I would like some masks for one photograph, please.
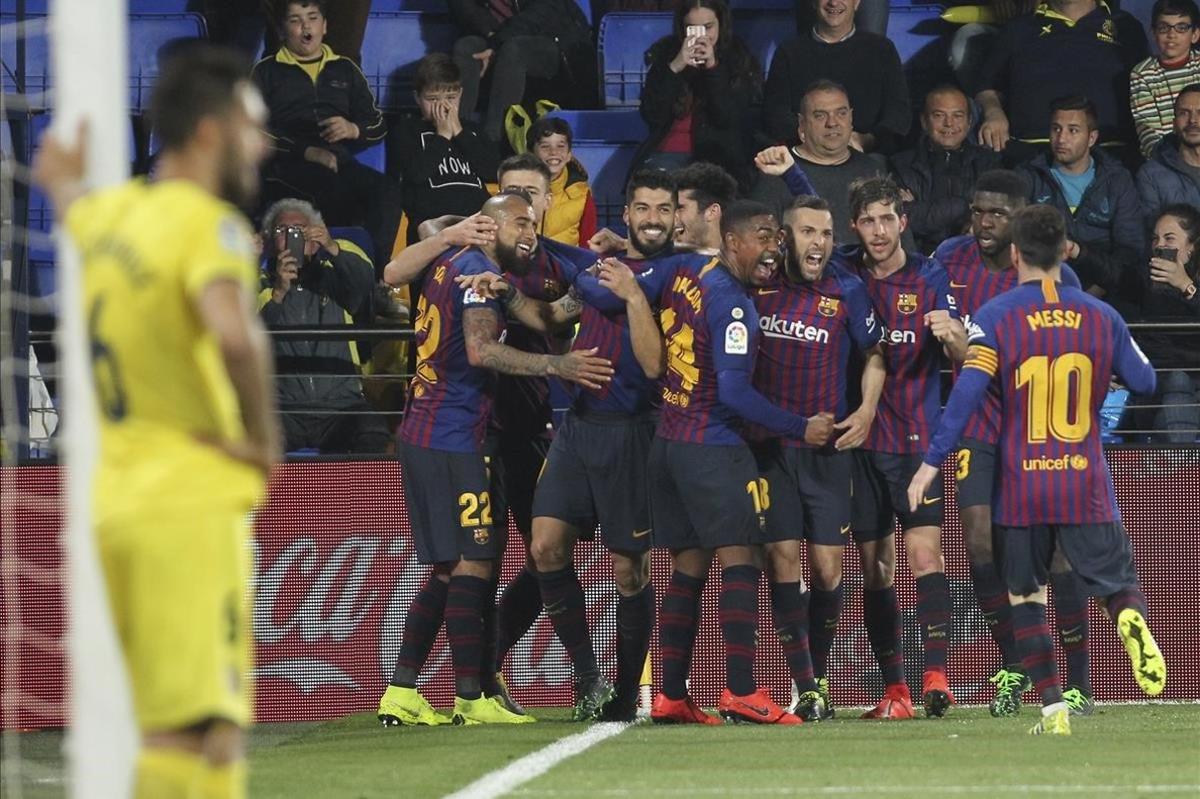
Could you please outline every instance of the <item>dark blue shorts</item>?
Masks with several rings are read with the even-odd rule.
[[[921,507],[915,512],[909,512],[907,490],[912,478],[923,461],[922,453],[905,453],[901,454],[862,450],[854,450],[853,481],[852,527],[856,541],[862,542],[882,539],[894,532],[895,520],[899,520],[902,531],[925,526],[941,526],[943,518],[942,482],[934,480]]]
[[[497,525],[507,529],[506,520],[510,511],[516,527],[527,540],[530,536],[534,491],[550,445],[550,439],[540,436],[523,439],[492,433],[485,442],[484,452],[491,479],[491,487]]]
[[[587,536],[599,525],[602,544],[611,551],[641,553],[650,549],[652,528],[646,473],[655,427],[652,417],[604,416],[592,414],[583,417],[568,413],[551,446],[534,496],[533,515],[554,518],[571,524]]]
[[[403,484],[418,560],[421,564],[452,563],[461,560],[492,560],[501,556],[504,550],[503,524],[496,524],[489,488],[489,478],[482,454],[453,452],[424,448],[401,442],[400,451]]]
[[[759,475],[753,455],[746,445],[721,446],[680,442],[654,438],[648,468],[655,547],[675,551],[694,548],[711,549],[760,543],[765,521],[762,505],[769,499],[769,488]]]
[[[851,525],[851,487],[852,453],[782,446],[776,440],[753,447],[760,474],[767,481],[769,488],[769,504],[765,510],[766,526],[762,540],[769,542],[804,539],[814,544],[840,546],[848,542]]]
[[[956,451],[956,492],[958,507],[991,506],[996,472],[996,446],[976,439],[963,439],[962,446]]]
[[[1138,586],[1129,539],[1120,521],[1073,525],[1042,525],[1026,527],[995,526],[994,547],[1008,591],[1021,597],[1033,594],[1048,583],[1051,563],[1056,549],[1060,547],[1067,561],[1082,581],[1090,596],[1107,597],[1123,589]]]

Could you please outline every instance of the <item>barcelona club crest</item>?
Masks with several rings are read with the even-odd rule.
[[[839,299],[822,296],[819,302],[817,310],[822,316],[833,317],[838,313],[839,303]]]
[[[480,545],[484,545],[488,543],[490,536],[488,528],[484,528],[476,528],[473,533],[473,538],[476,544]]]
[[[916,294],[903,292],[898,295],[896,307],[902,313],[908,315],[913,314],[918,309],[918,298]]]

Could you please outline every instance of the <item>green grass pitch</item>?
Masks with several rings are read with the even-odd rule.
[[[536,797],[773,797],[1022,797],[1040,796],[1117,797],[1146,795],[1200,797],[1200,704],[1100,705],[1094,717],[1074,719],[1071,738],[1030,737],[1024,733],[1036,721],[1036,707],[1026,707],[1017,719],[992,719],[984,708],[954,708],[947,719],[894,722],[861,721],[845,708],[833,721],[793,728],[730,726],[700,728],[635,725],[516,787],[510,795]],[[567,708],[535,710],[540,722],[533,725],[383,729],[372,714],[360,714],[330,722],[257,725],[250,734],[250,797],[265,799],[438,797],[455,791],[560,739],[586,730],[588,725],[569,723]],[[22,734],[24,797],[65,797],[59,732]]]
[[[860,721],[848,709],[832,721],[795,728],[739,726],[669,728],[640,723],[566,761],[512,791],[514,796],[628,797],[651,796],[877,796],[921,798],[956,795],[990,797],[1073,795],[1079,797],[1153,795],[1200,796],[1200,706],[1194,705],[1099,706],[1096,716],[1075,719],[1071,738],[1030,737],[1025,731],[1036,722],[1037,707],[1026,707],[1017,719],[992,719],[985,708],[954,708],[947,719],[894,722]],[[257,729],[250,757],[252,797],[434,797],[450,793],[511,762],[587,727],[569,722],[566,709],[544,709],[536,725],[383,729],[369,713],[319,725]]]

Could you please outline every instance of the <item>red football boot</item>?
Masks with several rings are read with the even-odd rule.
[[[911,695],[906,684],[900,683],[887,686],[883,698],[876,707],[863,714],[860,718],[867,719],[895,720],[902,719],[913,719],[915,715],[911,700]]]
[[[660,692],[655,698],[652,705],[651,718],[654,723],[663,724],[694,724],[717,725],[722,723],[718,718],[708,715],[698,707],[690,697],[680,700],[673,700],[668,698]]]
[[[783,709],[761,690],[747,696],[736,696],[726,687],[721,696],[718,707],[720,716],[729,722],[738,723],[779,724],[803,724],[803,719]]]
[[[924,673],[922,694],[926,717],[944,717],[951,705],[956,704],[948,685],[945,671],[929,670]]]

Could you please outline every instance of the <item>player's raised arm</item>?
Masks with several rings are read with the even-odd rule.
[[[35,155],[32,166],[32,181],[48,195],[58,221],[62,222],[74,202],[85,195],[86,154],[89,137],[86,121],[81,121],[73,145],[64,145],[52,131],[42,137],[38,151]]]
[[[494,242],[496,226],[494,219],[482,214],[476,214],[439,228],[428,236],[408,246],[385,266],[383,276],[386,283],[392,286],[406,285],[416,280],[424,271],[442,252],[454,247],[486,246]],[[446,219],[441,217],[422,224],[422,229],[426,225]]]
[[[661,331],[646,296],[631,269],[619,261],[609,258],[602,263],[599,278],[600,284],[625,301],[632,345],[635,357],[648,378],[656,379],[662,376],[666,369],[666,351]]]
[[[272,388],[274,365],[269,341],[255,312],[253,298],[240,283],[231,279],[217,279],[202,288],[195,300],[195,307],[204,326],[215,338],[227,372],[238,398],[246,439],[245,446],[231,442],[219,442],[235,458],[252,463],[266,471],[281,458],[280,437]]]
[[[502,276],[492,271],[473,274],[456,276],[455,282],[465,290],[473,291],[481,296],[502,301],[508,316],[534,331],[551,335],[570,330],[579,319],[582,307],[577,291],[572,287],[567,293],[557,300],[550,302],[528,297]]]

